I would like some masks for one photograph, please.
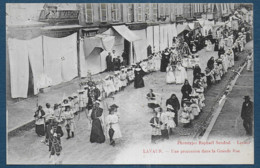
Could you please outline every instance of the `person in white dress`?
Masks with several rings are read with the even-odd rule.
[[[182,113],[181,114],[180,118],[180,122],[183,123],[183,127],[185,128],[190,126],[191,124],[191,118],[190,114],[191,112],[191,108],[187,105],[191,103],[185,101],[183,105]]]
[[[191,103],[190,107],[191,107],[192,114],[194,117],[195,118],[199,115],[200,111],[199,102],[199,94],[194,90],[192,94],[190,95],[191,97]]]
[[[232,50],[233,49],[229,49],[227,52],[227,54],[229,65],[228,63],[229,66],[227,67],[231,67],[230,68],[234,66],[234,54]]]
[[[206,40],[205,44],[206,42],[206,51],[209,52],[213,51],[213,46],[210,40]]]
[[[155,70],[158,71],[160,70],[161,62],[161,57],[162,59],[161,52],[160,52],[156,54],[155,57]]]
[[[176,68],[175,71],[176,84],[183,84],[185,80],[186,78],[187,80],[187,73],[184,67],[182,67],[181,62],[177,62]]]
[[[110,139],[110,145],[115,146],[115,139],[121,138],[122,136],[119,124],[119,116],[117,110],[118,106],[114,104],[110,106],[109,110],[109,114],[106,118],[107,131],[107,135]]]
[[[172,65],[169,63],[167,68],[166,69],[166,83],[168,84],[172,84],[176,82],[175,75],[174,74]]]
[[[114,76],[114,84],[115,90],[116,92],[120,91],[120,90],[122,86],[121,81],[119,77],[120,72],[119,71],[115,71]]]
[[[223,55],[221,55],[222,62],[223,70],[223,74],[227,73],[228,66],[228,62],[227,57],[224,53]]]
[[[120,78],[122,85],[122,89],[124,89],[127,85],[127,79],[126,78],[127,76],[125,68],[124,67],[121,69]]]
[[[167,122],[167,127],[169,134],[169,135],[173,133],[173,128],[177,127],[176,126],[176,123],[174,121],[175,115],[173,107],[169,104],[167,106],[167,111],[165,112],[167,117],[168,117]]]
[[[249,54],[247,57],[247,71],[252,71],[253,67],[252,69],[253,65],[252,67],[253,63],[253,55],[254,54],[250,53]]]
[[[106,76],[104,81],[103,86],[105,93],[105,97],[109,97],[109,96],[111,93],[110,86],[109,88],[110,80],[110,76],[108,76],[110,75]]]

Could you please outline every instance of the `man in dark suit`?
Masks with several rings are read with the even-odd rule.
[[[250,101],[250,97],[249,96],[245,96],[244,98],[245,100],[242,106],[241,117],[243,120],[243,125],[246,131],[246,134],[251,136],[253,131],[253,103],[254,102]]]
[[[107,56],[106,57],[107,71],[113,71],[113,65],[112,56],[110,52],[109,52]]]

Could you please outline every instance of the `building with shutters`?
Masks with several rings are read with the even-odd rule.
[[[71,35],[76,34],[74,49],[77,50],[73,55],[73,59],[76,66],[74,74],[71,77],[55,82],[58,83],[66,81],[78,76],[83,78],[86,74],[83,73],[82,67],[86,66],[95,69],[95,74],[104,71],[104,61],[96,60],[96,64],[102,64],[102,68],[90,66],[95,64],[90,62],[97,58],[103,58],[102,54],[107,54],[103,52],[104,48],[110,48],[116,50],[119,56],[126,50],[129,54],[129,64],[135,63],[147,58],[148,46],[155,52],[162,50],[172,45],[172,37],[177,34],[173,30],[177,24],[181,24],[184,22],[189,22],[201,18],[218,21],[227,19],[232,12],[241,6],[240,4],[222,3],[199,3],[195,4],[191,3],[78,3],[65,3],[61,4],[57,3],[39,3],[37,4],[7,4],[6,11],[7,39],[30,40],[38,37],[42,37],[42,43],[47,40],[54,41],[60,38],[65,38]],[[103,50],[87,51],[89,55],[85,56],[85,64],[83,64],[80,56],[81,42],[81,38],[87,38],[88,42],[97,40],[112,40],[112,36],[116,37],[113,48],[109,45],[103,46]],[[22,97],[37,94],[36,89],[32,90],[35,85],[35,75],[30,64],[25,63],[28,70],[28,81],[24,81],[25,89],[28,82],[28,94],[24,93]],[[11,97],[10,67],[7,66],[6,74],[7,98]],[[8,47],[7,43],[7,65],[9,65]],[[64,64],[66,59],[56,59]],[[48,55],[44,51],[41,57]],[[46,48],[46,45],[42,45],[42,48]],[[11,96],[14,97],[20,97],[22,96]],[[139,41],[135,40],[139,37]],[[48,38],[51,37],[56,39]]]

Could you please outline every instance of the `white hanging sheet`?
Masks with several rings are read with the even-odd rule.
[[[69,81],[78,76],[78,71],[77,52],[77,33],[72,34],[72,35],[62,38],[61,53],[61,55],[60,55],[62,59],[61,66],[61,74],[63,82],[65,82]]]
[[[44,36],[44,72],[47,76],[47,77],[51,79],[52,81],[51,85],[56,85],[61,83],[62,82],[61,71],[61,61],[60,52],[61,48],[60,45],[62,41],[58,39]]]
[[[155,52],[159,52],[159,48],[160,42],[159,34],[160,30],[159,32],[159,26],[154,26],[154,40]]]
[[[84,42],[82,38],[80,41],[80,51],[79,55],[80,59],[79,57],[80,61],[80,71],[81,77],[86,77],[87,76],[87,72],[86,63],[85,64],[86,61],[84,53],[83,44]]]
[[[34,93],[35,95],[38,94],[40,88],[48,87],[46,85],[46,84],[40,82],[41,75],[43,74],[43,57],[42,40],[42,36],[35,38],[27,41],[27,46],[29,55],[29,59],[32,70],[34,87]]]
[[[154,36],[153,31],[153,26],[150,26],[146,28],[146,32],[147,42],[147,47],[150,45],[153,51],[153,45],[154,47],[153,40],[153,34]]]
[[[29,81],[29,67],[28,52],[26,44],[26,41],[22,40],[14,39],[9,39],[8,42],[9,50],[10,70],[11,90],[11,97],[14,98],[27,98],[28,89]]]
[[[44,36],[44,71],[47,76],[52,80],[52,85],[56,85],[62,83],[60,82],[65,82],[71,80],[77,76],[77,34],[75,33],[71,35],[63,38],[53,38]]]
[[[139,61],[141,61],[147,58],[147,48],[146,37],[146,33],[145,29],[141,29],[143,30],[139,30],[131,31],[138,36],[141,40],[135,41],[133,42],[134,46],[135,55],[137,63]]]

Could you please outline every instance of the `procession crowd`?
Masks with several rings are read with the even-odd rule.
[[[101,102],[106,98],[111,97],[122,90],[133,82],[135,88],[141,88],[145,86],[143,78],[146,75],[158,71],[165,72],[165,82],[170,85],[176,84],[183,85],[181,89],[182,98],[180,103],[175,93],[165,102],[167,108],[162,110],[162,102],[159,101],[159,94],[153,92],[152,88],[146,96],[148,106],[154,115],[149,122],[152,128],[151,139],[153,144],[162,139],[169,139],[169,136],[174,132],[174,128],[180,125],[186,128],[192,127],[192,121],[199,117],[205,105],[205,99],[204,92],[211,87],[211,85],[219,83],[228,70],[232,68],[239,52],[242,52],[247,41],[252,40],[245,27],[241,27],[236,31],[224,26],[217,33],[219,38],[213,39],[211,35],[203,38],[200,32],[196,36],[189,34],[173,38],[173,46],[158,52],[149,52],[148,58],[130,66],[125,56],[127,55],[124,51],[121,62],[119,57],[115,57],[115,50],[106,57],[107,67],[107,71],[113,71],[114,75],[108,75],[103,79],[95,81],[90,76],[86,82],[82,82],[78,91],[67,97],[63,97],[61,101],[53,105],[46,103],[45,107],[39,106],[34,115],[37,135],[45,137],[43,141],[49,148],[51,160],[56,164],[62,150],[61,139],[63,135],[63,128],[67,133],[67,140],[75,137],[75,129],[76,116],[79,117],[81,112],[85,112],[91,126],[90,139],[90,143],[105,143],[106,136],[110,141],[110,145],[115,146],[115,140],[122,137],[119,124],[120,116],[117,105],[113,104],[109,106],[106,104],[109,113],[105,118],[104,113],[104,108]],[[208,60],[206,69],[203,71],[200,66],[200,58],[197,52],[203,48],[207,51],[217,51],[219,58],[215,60],[213,56]],[[253,53],[251,51],[247,58],[247,70],[252,70]],[[187,69],[193,69],[193,82],[187,80]]]

